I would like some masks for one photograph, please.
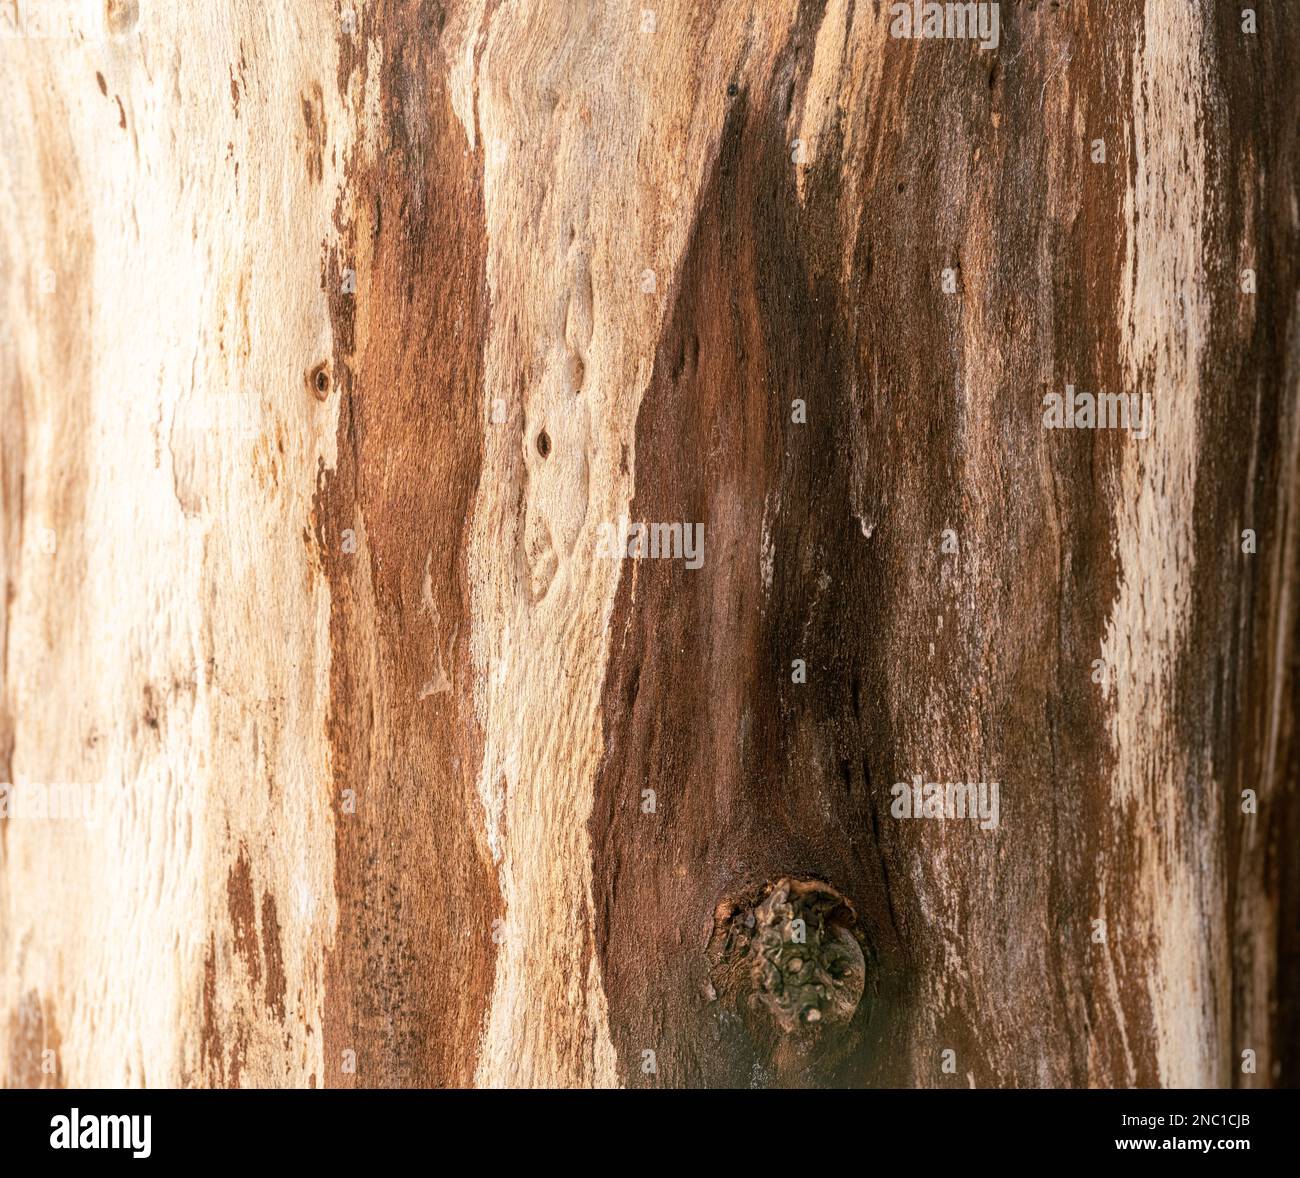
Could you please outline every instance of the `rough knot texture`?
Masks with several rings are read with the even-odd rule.
[[[750,1009],[767,1017],[783,1032],[826,1030],[851,1021],[862,997],[866,979],[866,963],[856,929],[857,919],[851,904],[828,884],[784,878],[768,886],[757,904],[722,905],[713,938],[714,972],[724,989],[743,999]]]

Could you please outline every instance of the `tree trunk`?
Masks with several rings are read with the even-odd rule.
[[[1300,1081],[1297,669],[1300,500],[1300,36],[1284,8],[1195,0],[1002,3],[996,36],[902,37],[895,6],[864,0],[213,3],[111,2],[59,23],[1,11],[0,202],[0,782],[0,1073],[9,1085],[1266,1086]]]

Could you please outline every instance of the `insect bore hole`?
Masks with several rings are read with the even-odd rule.
[[[537,449],[542,458],[547,458],[551,450],[551,441],[546,430],[544,428],[538,435],[536,441]]]
[[[327,362],[321,362],[312,368],[307,375],[307,383],[310,391],[319,401],[324,401],[328,398],[331,388],[331,379]]]

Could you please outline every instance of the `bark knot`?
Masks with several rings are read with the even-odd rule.
[[[816,1033],[848,1024],[854,1016],[865,989],[866,962],[855,910],[849,900],[824,881],[784,877],[721,903],[717,908],[708,952],[713,982],[720,997],[765,1017],[783,1033]]]

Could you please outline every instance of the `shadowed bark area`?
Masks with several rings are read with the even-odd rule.
[[[1258,332],[1295,317],[1295,218],[1284,209],[1246,214],[1270,231],[1253,249],[1289,259],[1267,269],[1274,302],[1243,305],[1239,284],[1241,168],[1258,167],[1295,193],[1295,144],[1250,119],[1229,127],[1225,94],[1252,92],[1237,47],[1205,65],[1206,166],[1170,179],[1204,194],[1199,241],[1178,243],[1203,270],[1183,294],[1171,273],[1158,310],[1173,348],[1193,348],[1177,301],[1199,295],[1210,304],[1192,392],[1123,361],[1145,326],[1126,313],[1125,289],[1166,227],[1140,224],[1132,202],[1160,150],[1123,112],[1168,101],[1159,79],[1135,80],[1129,64],[1148,47],[1133,5],[1017,11],[998,53],[886,45],[880,106],[851,108],[826,125],[799,197],[772,95],[742,94],[731,115],[693,233],[637,426],[635,519],[705,521],[707,560],[698,573],[669,562],[627,563],[619,589],[604,706],[606,751],[593,820],[604,968],[622,1074],[630,1084],[1144,1085],[1259,1082],[1239,1068],[1243,1049],[1286,1040],[1257,999],[1257,953],[1288,904],[1259,853],[1295,800],[1272,743],[1293,749],[1289,718],[1249,739],[1289,687],[1295,611],[1255,600],[1260,581],[1294,577],[1294,525],[1267,500],[1295,495],[1295,375]],[[705,951],[717,902],[787,874],[825,879],[851,899],[877,952],[866,976],[879,997],[849,1025],[774,1044],[770,1021],[715,994]],[[1157,527],[1193,535],[1165,592],[1188,601],[1172,650],[1120,632],[1118,650],[1145,645],[1149,663],[1106,665],[1103,641],[1125,578],[1115,532],[1131,526],[1117,497],[1146,495],[1140,469],[1167,461],[1118,431],[1045,432],[1042,397],[1070,386],[1151,396],[1157,425],[1197,415],[1196,501],[1173,499]],[[999,827],[895,820],[890,786],[923,780],[1001,783]],[[1191,894],[1177,913],[1210,948],[1202,962],[1161,966],[1159,885]],[[1112,736],[1119,692],[1164,704],[1153,735],[1139,732],[1135,795]],[[1248,563],[1238,540],[1244,517],[1274,536],[1276,562]],[[787,84],[796,104],[805,85],[807,29],[791,33]],[[1271,778],[1271,802],[1257,818],[1241,814],[1241,791]],[[1201,1026],[1172,1032],[1160,1003],[1195,1003]],[[1158,628],[1165,604],[1146,593],[1144,627]],[[839,162],[864,171],[848,201]],[[807,684],[792,683],[791,660],[807,662]],[[791,399],[807,401],[807,425],[792,420]]]

